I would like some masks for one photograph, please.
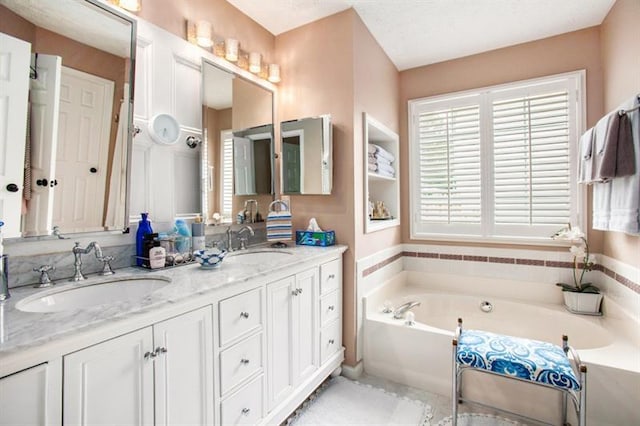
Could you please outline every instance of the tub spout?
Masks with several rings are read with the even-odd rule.
[[[400,319],[404,318],[405,313],[411,309],[421,304],[421,302],[416,301],[412,301],[404,304],[396,308],[393,313],[393,317],[396,319]]]

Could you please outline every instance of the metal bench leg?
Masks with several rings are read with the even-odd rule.
[[[452,426],[457,426],[458,396],[458,380],[459,376],[458,372],[457,353],[457,339],[453,339],[453,344],[452,357],[453,361],[452,370]]]

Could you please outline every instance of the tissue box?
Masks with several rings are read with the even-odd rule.
[[[296,230],[296,244],[299,245],[322,246],[322,247],[335,245],[335,231],[318,231]]]

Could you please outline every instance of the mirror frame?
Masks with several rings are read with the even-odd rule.
[[[203,50],[202,63],[201,100],[200,98],[201,106],[204,106],[205,87],[205,79],[204,66],[212,66],[237,78],[241,78],[247,82],[254,84],[258,87],[267,91],[271,94],[271,115],[272,119],[271,126],[271,191],[272,201],[278,198],[278,187],[277,182],[278,174],[276,167],[278,157],[276,143],[276,107],[277,87],[268,81],[259,78],[253,74],[230,63],[208,52]],[[203,140],[201,155],[200,179],[201,185],[201,204],[202,216],[207,224],[209,219],[209,213],[213,214],[215,212],[208,212],[207,202],[208,198],[207,192],[209,192],[207,187],[204,183],[209,181],[208,171],[208,167],[203,167],[203,152],[208,149],[209,144],[206,119],[203,107],[202,141]],[[231,224],[235,223],[232,216],[228,222],[221,222],[218,224]],[[233,197],[236,197],[234,185]],[[245,196],[238,195],[240,198]]]
[[[99,0],[84,0],[84,2],[78,2],[78,7],[94,7],[99,9],[107,14],[113,15],[117,18],[129,23],[131,29],[129,50],[130,48],[130,54],[129,58],[130,64],[128,76],[129,92],[129,106],[127,116],[126,149],[127,160],[126,163],[126,198],[123,221],[123,226],[122,230],[107,230],[86,232],[70,233],[68,238],[77,240],[84,237],[93,236],[128,234],[130,231],[130,223],[129,218],[131,186],[131,177],[133,138],[135,136],[134,123],[134,109],[136,52],[137,42],[137,18],[122,11],[110,4]],[[21,237],[6,238],[5,241],[12,242],[35,242],[45,240],[56,240],[61,238],[60,236],[49,234],[47,235],[21,236]]]

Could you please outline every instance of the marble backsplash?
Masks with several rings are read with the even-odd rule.
[[[9,288],[13,288],[26,285],[32,285],[38,283],[40,274],[32,270],[43,265],[52,265],[56,269],[49,274],[53,282],[65,282],[74,275],[74,255],[72,254],[73,240],[69,240],[68,247],[63,251],[43,253],[35,253],[39,244],[34,244],[34,252],[26,255],[12,255],[11,246],[6,247],[5,253],[9,254]],[[105,245],[101,247],[104,255],[115,257],[111,264],[114,270],[135,265],[135,244]],[[96,274],[102,270],[102,262],[98,261],[93,252],[82,256],[82,273],[87,276]],[[218,226],[207,230],[206,243],[208,247],[213,246],[218,242],[226,239],[226,226]],[[248,245],[260,244],[266,242],[266,230],[264,224],[251,224],[255,235],[249,238]],[[239,244],[237,237],[233,237],[235,248]],[[234,232],[241,227],[234,225]],[[81,247],[86,246],[81,243]]]

